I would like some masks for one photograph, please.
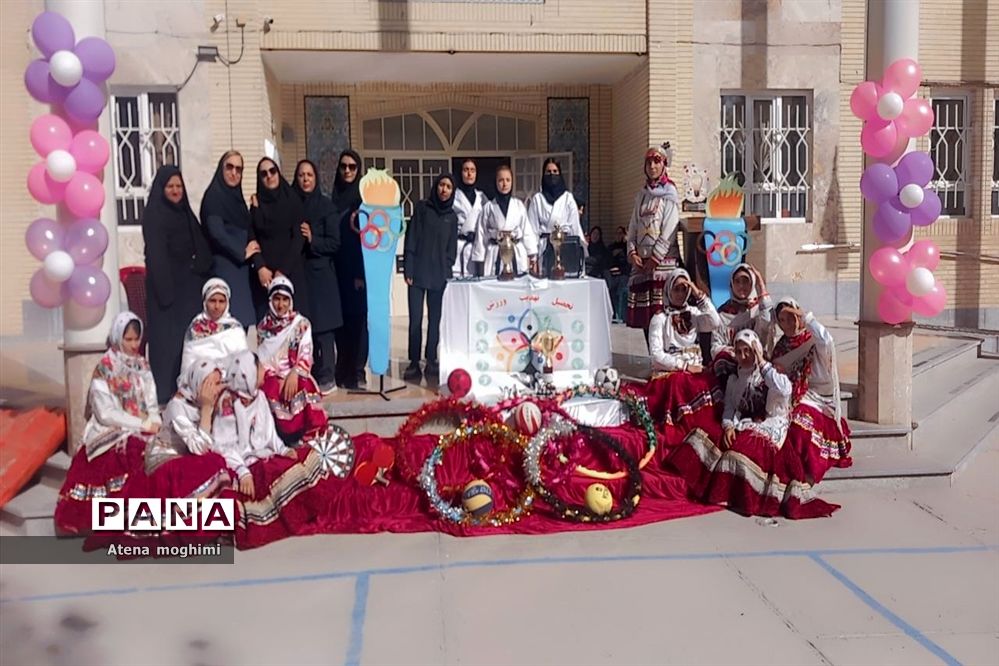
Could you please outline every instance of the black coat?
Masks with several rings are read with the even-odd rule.
[[[340,232],[340,246],[334,258],[335,267],[341,299],[341,308],[344,319],[367,316],[367,302],[366,289],[355,287],[355,280],[365,280],[365,275],[360,237],[356,230],[358,221],[351,222],[352,215],[359,209],[362,202],[359,187],[359,182],[362,176],[360,165],[357,177],[351,184],[344,181],[338,167],[334,183],[334,190],[331,196],[337,219]],[[337,161],[349,154],[359,165],[363,164],[359,155],[351,150],[344,150]]]
[[[602,278],[608,274],[611,263],[611,253],[607,246],[601,241],[590,243],[588,247],[589,255],[586,259],[586,274],[593,277]]]
[[[251,275],[249,264],[245,257],[245,249],[249,239],[251,220],[243,195],[242,186],[230,187],[225,183],[223,174],[224,159],[219,162],[213,181],[206,190],[201,204],[200,215],[204,231],[212,250],[212,274],[226,281],[231,291],[230,307],[232,315],[246,328],[258,322],[253,302],[251,279],[256,282],[256,275]]]
[[[457,253],[457,217],[452,208],[453,196],[446,202],[440,202],[437,198],[437,183],[443,178],[451,176],[443,175],[437,178],[427,200],[417,203],[405,235],[404,246],[404,276],[413,281],[413,286],[433,291],[442,291],[451,275]]]
[[[312,241],[307,245],[306,278],[309,293],[312,329],[317,333],[335,330],[341,326],[343,321],[338,283],[334,258],[340,246],[340,222],[331,200],[322,194],[317,183],[316,189],[309,193],[305,193],[295,185],[294,188],[302,199],[306,216],[312,231]]]
[[[160,403],[166,403],[176,391],[185,333],[193,317],[202,311],[201,289],[210,272],[212,256],[201,227],[190,206],[186,186],[183,200],[177,205],[166,199],[164,189],[169,179],[181,173],[175,166],[165,165],[159,169],[150,190],[149,198],[141,218],[145,252],[147,304],[147,334],[150,362]]]

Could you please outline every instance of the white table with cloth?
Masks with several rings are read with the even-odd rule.
[[[547,331],[557,334],[558,343],[554,353],[554,383],[559,389],[592,382],[595,370],[611,365],[610,324],[612,309],[607,287],[603,280],[588,278],[559,281],[524,277],[512,280],[449,281],[443,297],[440,372],[441,389],[446,390],[446,380],[454,369],[463,368],[471,374],[472,386],[470,396],[482,402],[494,402],[503,397],[505,390],[525,387],[520,373],[527,373],[532,359],[532,341]]]

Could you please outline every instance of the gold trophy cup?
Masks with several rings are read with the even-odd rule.
[[[554,260],[554,265],[551,271],[550,278],[556,280],[564,280],[566,272],[561,261],[561,249],[566,237],[563,228],[556,224],[550,235],[550,242],[553,248]]]
[[[554,372],[553,365],[553,359],[556,351],[562,340],[562,335],[554,331],[548,330],[544,330],[535,336],[532,344],[535,350],[540,353],[544,360],[544,364],[542,371],[542,375],[550,375]]]
[[[498,249],[500,262],[500,271],[497,280],[504,281],[514,280],[515,276],[513,267],[515,252],[515,243],[511,231],[499,231]]]

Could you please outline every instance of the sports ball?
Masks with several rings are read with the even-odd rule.
[[[532,436],[536,434],[541,427],[542,419],[542,414],[541,410],[536,403],[527,401],[522,403],[515,409],[514,418],[515,426],[519,431],[528,436]]]
[[[597,370],[594,376],[594,385],[605,390],[615,391],[620,388],[620,378],[618,370],[612,367],[604,367]]]
[[[449,391],[452,396],[459,399],[465,397],[471,389],[472,385],[472,380],[470,374],[465,370],[461,368],[457,368],[450,373],[447,382],[447,386]]]
[[[466,511],[474,517],[479,518],[486,516],[493,510],[493,497],[491,487],[484,481],[477,479],[468,483],[465,487],[462,493],[462,504]]]
[[[594,513],[598,515],[604,515],[610,512],[613,507],[613,497],[610,491],[604,484],[598,483],[593,483],[588,486],[585,492],[585,501],[588,508]]]

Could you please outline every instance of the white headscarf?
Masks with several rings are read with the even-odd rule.
[[[250,451],[259,456],[260,452],[279,452],[285,448],[277,432],[267,398],[257,387],[257,360],[252,352],[246,351],[237,354],[230,360],[226,370],[226,387],[238,397],[233,400],[233,409],[236,422],[236,431],[239,443],[239,451],[244,455]]]
[[[294,287],[291,281],[285,276],[277,276],[272,280],[268,290],[268,301],[270,314],[280,320],[287,319],[291,319],[295,313],[294,306]],[[272,304],[272,298],[277,293],[284,293],[291,301],[288,312],[282,316],[277,315]]]
[[[218,371],[221,373],[221,368],[217,362],[213,360],[201,360],[192,363],[180,379],[178,387],[178,394],[188,403],[195,406],[199,404],[201,387],[205,381],[213,372]]]
[[[688,287],[688,294],[681,306],[673,305],[670,296],[673,287],[676,282],[681,279],[685,279],[689,284],[693,284],[689,274],[685,269],[677,267],[673,269],[668,275],[664,289],[663,298],[664,309],[668,312],[671,311],[686,310],[688,306],[688,302],[690,290]]]

